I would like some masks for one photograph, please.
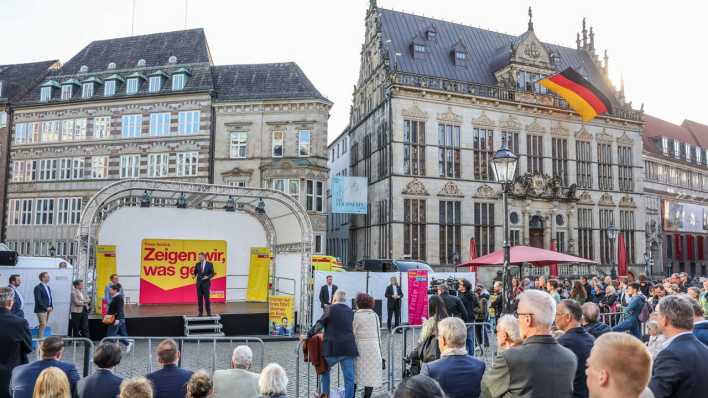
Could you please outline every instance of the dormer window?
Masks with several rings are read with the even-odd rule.
[[[186,86],[187,78],[190,73],[186,68],[180,68],[172,73],[172,85],[171,89],[174,91],[182,90]]]
[[[664,155],[668,155],[669,151],[669,147],[668,138],[664,137],[662,137],[661,140],[662,152]]]
[[[690,144],[685,144],[685,155],[687,163],[692,161],[692,158],[691,154],[692,152],[692,148]]]
[[[148,86],[148,91],[152,93],[159,92],[162,88],[163,82],[168,76],[164,72],[160,71],[156,71],[149,75]]]
[[[45,102],[49,101],[51,99],[52,87],[42,87],[40,91],[40,101]]]
[[[455,51],[455,59],[459,61],[464,61],[466,58],[466,53],[462,51]]]
[[[414,47],[414,51],[417,53],[425,53],[426,51],[426,46],[421,44],[415,44]]]
[[[141,73],[135,72],[127,77],[126,84],[126,94],[136,94],[139,89],[141,80],[145,80],[145,78]]]
[[[674,144],[674,157],[678,159],[680,159],[681,155],[680,146],[681,146],[680,144],[677,140],[673,140]]]
[[[93,96],[94,92],[94,83],[92,82],[86,82],[82,84],[82,98],[87,99],[85,98],[90,98]]]
[[[437,32],[434,30],[429,30],[426,32],[426,36],[427,40],[433,40],[436,38]]]
[[[105,77],[104,90],[104,97],[108,97],[116,95],[118,83],[124,81],[122,77],[118,74],[114,74],[106,78]]]
[[[72,98],[73,94],[73,85],[69,84],[63,84],[61,88],[61,99],[63,100],[67,100]]]
[[[696,163],[700,165],[701,163],[702,165],[702,155],[703,151],[700,147],[696,147],[695,149],[695,153]]]

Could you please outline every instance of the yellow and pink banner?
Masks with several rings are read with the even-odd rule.
[[[423,321],[428,315],[428,290],[429,278],[427,270],[412,270],[408,272],[408,317],[410,325],[421,325]]]
[[[226,294],[227,244],[225,240],[190,240],[168,239],[143,239],[141,245],[140,300],[140,304],[196,303],[196,286],[192,275],[200,253],[204,253],[207,261],[212,263],[216,272],[211,282],[210,294],[211,302],[225,302]]]

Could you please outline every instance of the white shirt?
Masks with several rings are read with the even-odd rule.
[[[669,338],[663,343],[662,348],[663,349],[667,348],[676,338],[683,335],[692,334],[692,331],[686,331],[677,334],[670,338]]]
[[[333,289],[332,285],[327,285],[328,293],[328,302],[331,303],[332,301],[332,289]]]
[[[694,326],[696,325],[708,323],[708,320],[700,320],[702,321],[698,321],[694,322]]]

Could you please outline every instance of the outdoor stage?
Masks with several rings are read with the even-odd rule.
[[[143,305],[131,304],[125,306],[126,322],[129,336],[184,336],[184,315],[197,316],[197,308],[196,304],[177,304]],[[268,334],[268,303],[230,302],[228,303],[211,303],[212,315],[220,314],[224,332],[227,336],[260,335]],[[89,326],[92,339],[96,340],[104,337],[106,333],[106,326],[101,323],[101,315],[89,315]]]

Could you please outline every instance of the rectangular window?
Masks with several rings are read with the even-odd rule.
[[[75,119],[74,122],[74,140],[82,140],[86,139],[87,131],[87,119],[83,118],[81,119]]]
[[[33,209],[34,199],[13,199],[9,201],[9,217],[8,224],[13,225],[28,225],[32,224]]]
[[[88,83],[83,83],[82,86],[82,98],[86,99],[92,97],[94,93],[94,84],[95,83],[92,82]]]
[[[106,138],[110,136],[110,132],[111,116],[104,116],[102,117],[95,117],[93,124],[93,138],[98,139],[102,138]]]
[[[461,252],[461,202],[457,201],[439,201],[439,245],[440,265],[454,265],[460,260]]]
[[[178,117],[178,133],[183,134],[196,134],[200,132],[200,111],[185,111],[179,112]]]
[[[613,252],[610,241],[607,235],[608,226],[614,225],[614,213],[612,209],[599,209],[600,223],[600,256],[600,260],[602,264],[612,264],[613,257],[612,256]],[[617,244],[616,240],[613,244]]]
[[[42,128],[40,142],[44,143],[51,142],[58,142],[59,138],[61,126],[60,121],[56,120],[46,121],[42,123]]]
[[[149,132],[151,136],[159,136],[168,135],[170,132],[171,115],[168,111],[163,113],[150,113],[150,121]]]
[[[685,156],[685,160],[690,163],[691,161],[692,163],[692,159],[691,155],[692,151],[691,147],[692,148],[690,144],[684,144]]]
[[[176,168],[177,176],[197,176],[198,170],[199,152],[178,152],[176,159]]]
[[[590,142],[582,141],[576,141],[576,151],[577,183],[579,188],[583,188],[592,189],[592,173],[591,169],[592,165],[591,156],[591,149]]]
[[[3,111],[0,111],[0,128],[5,128],[7,125],[7,113]]]
[[[577,212],[578,222],[578,255],[583,258],[589,259],[593,259],[593,246],[592,242],[593,228],[593,224],[592,209],[582,208],[578,208],[578,214]]]
[[[160,76],[152,76],[150,77],[149,78],[149,84],[148,91],[152,93],[161,91],[162,81],[162,77]]]
[[[54,223],[54,199],[37,199],[36,204],[34,222],[37,225],[50,225]]]
[[[29,138],[28,129],[28,123],[15,123],[15,130],[13,140],[13,144],[22,144],[27,143]]]
[[[306,180],[306,210],[311,211],[323,212],[323,181]]]
[[[544,174],[543,165],[543,137],[535,135],[527,135],[527,172],[534,174]]]
[[[603,191],[609,191],[613,189],[612,166],[612,161],[611,144],[599,143],[597,152],[598,160],[598,177],[599,189]]]
[[[51,98],[52,91],[52,87],[50,86],[46,86],[48,87],[42,87],[40,90],[40,101],[43,102],[48,102]]]
[[[501,130],[501,136],[502,144],[506,144],[508,149],[515,154],[519,155],[519,133],[512,131],[507,131]],[[517,168],[517,174],[518,172],[518,166]]]
[[[272,179],[272,188],[281,192],[286,193],[298,199],[300,194],[300,183],[299,179]]]
[[[680,147],[681,149],[681,143],[678,141],[674,139],[673,141],[674,157],[678,159],[682,158],[681,157],[681,152]]]
[[[61,140],[64,141],[73,141],[74,139],[74,119],[66,119],[61,121]]]
[[[57,179],[57,173],[58,159],[40,159],[39,162],[39,176],[38,181],[52,181]]]
[[[493,173],[491,164],[493,156],[493,130],[482,128],[473,128],[473,157],[474,179],[479,180],[491,181],[495,178]]]
[[[311,152],[311,133],[308,129],[299,131],[297,136],[298,140],[298,156],[302,157],[306,157],[310,156]]]
[[[182,73],[178,73],[180,74],[176,74],[172,75],[172,90],[175,91],[182,90],[185,86],[186,79],[186,75]]]
[[[405,175],[424,176],[425,174],[425,121],[404,120],[404,148],[403,171]]]
[[[247,157],[247,146],[248,132],[230,132],[230,157],[234,159],[241,159]]]
[[[140,176],[140,155],[129,155],[120,155],[120,178],[136,178]]]
[[[126,94],[134,94],[138,92],[139,83],[139,79],[137,78],[129,78],[128,80],[127,78],[126,90]]]
[[[557,230],[555,239],[556,241],[556,247],[558,252],[565,253],[566,249],[565,248],[565,232],[563,231],[558,231]]]
[[[702,157],[703,149],[699,148],[701,147],[696,147],[695,149],[695,153],[696,163],[700,165],[703,164]],[[1,118],[1,114],[0,116]]]
[[[108,156],[92,156],[91,159],[91,178],[96,179],[102,179],[108,177]]]
[[[159,153],[155,154],[148,154],[148,177],[152,178],[161,177],[166,177],[168,174],[168,168],[169,154],[165,153]]]
[[[405,256],[411,259],[426,260],[426,200],[420,199],[404,199],[404,236],[403,241],[404,247],[403,252]]]
[[[510,246],[516,246],[521,245],[521,241],[520,237],[521,235],[521,231],[517,229],[513,229],[509,231],[510,235],[509,242]]]
[[[455,125],[439,124],[438,127],[438,165],[440,177],[460,178],[460,126]]]
[[[68,198],[57,198],[57,224],[66,225],[72,225],[79,224],[81,212],[81,207],[82,203],[81,198],[72,197]]]
[[[71,84],[66,84],[61,86],[61,99],[64,100],[68,100],[72,98],[73,96],[73,85]]]
[[[618,146],[618,172],[619,190],[622,191],[629,192],[633,191],[633,171],[632,148],[628,146]]]
[[[12,166],[12,171],[11,182],[25,182],[26,173],[26,169],[31,161],[21,160],[14,160]]]
[[[63,158],[59,160],[59,179],[64,180],[81,179],[83,176],[83,168],[84,158]]]
[[[115,95],[116,91],[116,80],[106,80],[104,83],[104,96],[109,97]]]
[[[559,178],[562,186],[568,186],[567,164],[568,160],[567,139],[557,138],[552,138],[552,166],[553,176]]]
[[[474,225],[478,256],[485,255],[494,251],[495,249],[495,234],[494,211],[494,204],[488,203],[474,203]]]
[[[620,218],[619,223],[619,233],[624,234],[627,256],[628,264],[636,264],[635,247],[635,222],[634,211],[630,210],[620,210],[619,213]]]
[[[133,114],[129,115],[122,115],[122,128],[121,132],[123,138],[133,138],[140,137],[141,133],[142,123],[142,114]]]
[[[272,157],[283,157],[284,153],[284,133],[281,131],[274,131],[272,134]]]

